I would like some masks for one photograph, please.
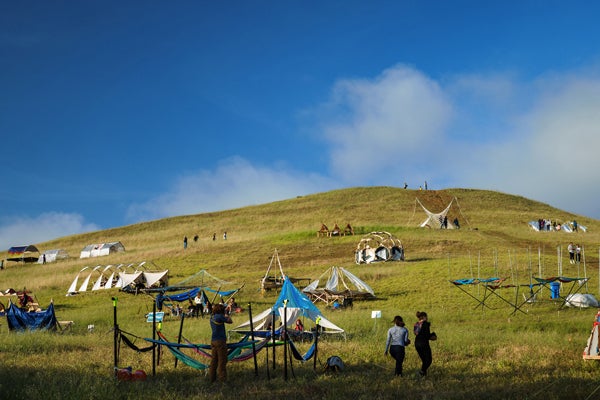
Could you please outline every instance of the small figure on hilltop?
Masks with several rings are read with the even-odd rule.
[[[405,356],[405,348],[410,342],[408,335],[408,331],[402,318],[403,317],[396,315],[393,320],[394,326],[388,329],[384,355],[389,353],[395,360],[395,376],[403,377],[403,364]]]
[[[226,230],[223,234],[223,240],[226,240],[227,238],[227,234]]]
[[[422,362],[422,366],[418,374],[422,377],[426,376],[428,369],[432,363],[432,353],[429,341],[432,340],[437,340],[436,334],[431,332],[427,314],[426,312],[417,311],[416,316],[418,320],[414,325],[415,343],[415,348]]]
[[[216,233],[213,233],[212,240],[215,241],[216,241]]]
[[[188,240],[187,236],[184,236],[183,242],[183,246],[184,250],[187,249]]]

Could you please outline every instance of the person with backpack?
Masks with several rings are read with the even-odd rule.
[[[401,316],[397,315],[393,320],[394,325],[389,330],[388,329],[384,355],[390,354],[392,358],[394,358],[396,362],[395,367],[395,376],[403,377],[403,364],[405,356],[405,348],[410,342],[408,335],[408,331]]]
[[[432,340],[437,340],[436,332],[431,332],[430,323],[429,324],[427,312],[417,311],[416,316],[418,320],[414,325],[415,343],[415,348],[422,362],[422,366],[418,374],[422,377],[426,376],[428,369],[432,363],[432,353],[429,341]]]

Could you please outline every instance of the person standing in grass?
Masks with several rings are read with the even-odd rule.
[[[402,318],[403,317],[396,315],[393,320],[394,325],[388,330],[384,354],[387,356],[388,352],[395,361],[395,376],[403,377],[403,364],[405,356],[405,348],[410,342],[408,335],[408,331]]]
[[[437,338],[436,334],[431,332],[430,323],[429,324],[427,312],[417,311],[416,316],[418,320],[414,325],[415,343],[415,348],[422,362],[422,366],[418,374],[422,377],[426,376],[428,369],[432,363],[432,352],[429,341],[438,339]]]
[[[209,377],[211,382],[215,382],[218,374],[219,381],[225,383],[226,379],[227,350],[225,323],[231,324],[232,321],[229,315],[225,313],[225,309],[223,304],[215,304],[212,308],[212,315],[210,319],[210,324],[212,332],[211,342],[212,356],[211,362],[209,368]]]

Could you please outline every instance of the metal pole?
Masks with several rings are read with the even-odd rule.
[[[118,353],[117,349],[118,345],[118,339],[119,331],[117,319],[117,305],[118,297],[112,297],[113,309],[113,329],[114,333],[113,340],[114,365],[114,371],[115,377],[117,376],[118,362]]]
[[[253,353],[255,376],[258,376],[258,369],[256,352],[256,348],[254,340],[255,340],[253,322],[251,303],[248,303],[248,310],[250,323],[251,337]]]

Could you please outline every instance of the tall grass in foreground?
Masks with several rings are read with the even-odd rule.
[[[557,275],[557,249],[574,239],[586,248],[585,267],[589,281],[585,291],[598,295],[598,250],[600,223],[580,216],[574,216],[530,200],[494,192],[455,189],[422,193],[391,188],[358,188],[320,194],[236,210],[167,219],[59,239],[38,246],[43,249],[66,248],[74,257],[88,243],[121,240],[128,252],[96,260],[71,260],[45,265],[10,265],[0,273],[0,288],[31,289],[44,307],[53,299],[59,319],[75,321],[73,328],[62,333],[9,333],[4,320],[0,320],[0,399],[44,398],[49,399],[228,398],[349,399],[396,398],[439,399],[586,399],[598,388],[598,363],[580,358],[596,310],[560,309],[547,290],[540,292],[539,303],[525,304],[519,313],[498,298],[489,298],[484,309],[448,281],[457,278],[501,276],[509,283],[528,283],[532,275]],[[355,303],[353,308],[335,312],[318,304],[328,318],[346,330],[346,338],[327,337],[320,342],[317,368],[294,361],[285,381],[281,349],[277,350],[277,364],[274,371],[265,352],[259,353],[257,377],[252,361],[228,364],[229,380],[225,386],[209,384],[204,373],[174,362],[174,358],[164,350],[155,376],[151,376],[151,354],[120,348],[120,365],[145,370],[149,376],[145,382],[117,382],[113,376],[112,296],[117,296],[120,328],[137,336],[136,344],[143,348],[152,332],[143,315],[152,310],[152,299],[146,295],[134,296],[113,291],[88,293],[65,298],[66,289],[82,266],[147,261],[168,269],[172,282],[178,282],[203,268],[221,278],[245,285],[237,300],[244,306],[250,303],[255,314],[272,305],[277,293],[260,294],[259,283],[276,248],[287,275],[316,279],[331,265],[344,266],[371,285],[379,299]],[[426,380],[414,377],[420,363],[412,344],[407,350],[405,378],[393,378],[393,361],[382,354],[386,332],[394,315],[401,314],[410,326],[418,309],[427,311],[440,340],[432,343],[434,363]],[[401,239],[407,251],[407,262],[355,266],[354,249],[360,237],[317,238],[315,234],[321,223],[335,224],[351,223],[359,234],[386,229]],[[429,206],[444,205],[455,195],[466,220],[461,231],[440,231],[415,228],[423,215],[415,205],[416,196]],[[534,232],[525,224],[540,217],[577,220],[589,228],[588,233],[568,235]],[[193,342],[208,343],[210,329],[206,318],[184,320],[184,335]],[[323,364],[329,355],[340,355],[347,367],[339,374],[324,374]],[[180,320],[169,317],[162,328],[169,338],[177,337]],[[571,265],[563,259],[564,276],[582,275],[584,265]],[[513,302],[524,294],[508,288],[500,293]],[[201,238],[183,250],[182,237],[196,234]],[[220,234],[227,229],[230,239],[211,241],[212,233]],[[246,313],[234,316],[234,326],[248,319]],[[481,286],[467,289],[478,298],[483,294]],[[370,318],[373,310],[381,310],[382,319]],[[309,343],[299,343],[300,351],[306,351]]]

